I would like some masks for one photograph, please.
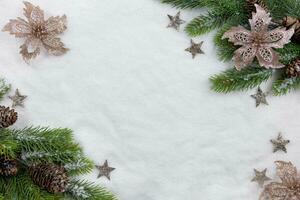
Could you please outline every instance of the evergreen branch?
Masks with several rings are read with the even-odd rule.
[[[259,67],[248,67],[239,71],[235,69],[231,69],[224,72],[218,75],[212,76],[210,80],[212,84],[212,89],[217,92],[228,93],[228,92],[244,90],[253,88],[259,85],[263,82],[268,80],[272,75],[272,71]]]
[[[0,100],[2,100],[4,96],[11,88],[11,86],[7,84],[6,83],[4,79],[0,79]]]
[[[11,158],[16,158],[19,151],[20,151],[20,147],[18,144],[9,133],[9,129],[0,129],[0,156],[3,156]]]
[[[91,172],[92,171],[94,167],[94,163],[90,160],[86,158],[82,155],[80,158],[79,156],[75,162],[73,162],[65,163],[64,167],[68,172],[69,176],[76,176]]]
[[[201,35],[209,32],[215,29],[220,27],[224,22],[224,17],[226,16],[218,15],[217,14],[212,12],[208,12],[207,14],[201,15],[194,19],[185,27],[185,31],[186,31],[188,35],[192,36],[192,37]]]
[[[22,148],[22,152],[23,158],[27,161],[43,161],[59,163],[64,163],[75,162],[78,156],[82,154],[82,150],[78,144],[73,142],[72,130],[68,129],[55,129],[43,128],[39,127],[35,128],[30,127],[22,130],[11,130],[11,134],[14,138],[19,143]]]
[[[220,60],[225,61],[230,61],[232,58],[237,47],[235,46],[226,39],[222,39],[223,36],[225,32],[229,30],[231,26],[228,24],[226,24],[219,30],[215,36],[214,41],[214,42],[218,48],[218,56]]]
[[[71,180],[69,184],[69,186],[67,190],[67,198],[69,198],[75,200],[117,200],[115,196],[101,187],[97,186],[92,183],[86,181],[80,180]]]
[[[279,0],[266,0],[267,6],[271,13],[273,18],[277,20],[280,19],[281,19],[286,16],[299,17],[300,17],[300,1],[294,0],[283,0],[285,1]]]
[[[293,77],[295,78],[291,78],[281,79],[274,82],[272,88],[273,94],[277,96],[284,95],[293,90],[300,88],[300,78],[298,77]]]
[[[190,8],[199,8],[204,7],[205,3],[204,5],[204,0],[162,0],[162,3],[165,3],[173,5],[175,7],[183,9]]]
[[[283,64],[288,64],[293,60],[299,57],[300,53],[300,44],[294,43],[290,43],[286,45],[285,46],[285,47],[281,49],[277,49],[277,53],[278,51],[280,55],[280,59]]]

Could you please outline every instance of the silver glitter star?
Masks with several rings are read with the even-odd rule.
[[[178,31],[180,27],[180,25],[185,23],[185,21],[181,19],[180,18],[180,11],[174,16],[168,15],[169,20],[170,18],[170,22],[167,27],[168,28],[173,28],[177,30]]]
[[[19,89],[16,89],[15,94],[14,96],[9,96],[9,99],[11,99],[13,103],[12,102],[12,107],[14,107],[19,106],[24,107],[24,100],[28,97],[24,95],[22,95],[20,94]]]
[[[97,178],[99,178],[103,176],[105,176],[109,181],[110,179],[110,173],[114,170],[116,169],[108,166],[108,161],[106,160],[104,164],[101,166],[96,165],[96,167],[100,172]]]
[[[203,41],[199,42],[201,43],[195,43],[191,38],[191,46],[188,48],[184,50],[187,51],[191,53],[193,58],[194,59],[197,54],[204,54],[204,53],[201,48],[203,44]]]
[[[264,182],[271,180],[272,179],[266,176],[267,169],[262,170],[264,171],[259,171],[255,169],[254,168],[255,176],[251,181],[253,182],[257,182],[261,188],[262,186],[263,188]]]
[[[274,153],[278,151],[282,151],[286,153],[287,153],[287,150],[286,145],[290,143],[290,140],[284,140],[281,133],[280,132],[277,138],[278,139],[274,139],[270,140],[274,147],[273,152]]]
[[[257,93],[253,95],[250,96],[256,100],[256,107],[257,107],[261,104],[269,105],[266,99],[266,98],[268,94],[269,93],[265,93],[260,89],[262,88],[258,87]]]

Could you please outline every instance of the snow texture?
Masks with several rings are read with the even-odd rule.
[[[48,56],[44,53],[28,66],[18,53],[22,40],[14,38],[6,33],[0,33],[0,70],[3,77],[23,94],[28,95],[24,108],[17,108],[20,116],[15,128],[22,128],[29,125],[39,125],[55,127],[67,127],[73,129],[76,139],[85,148],[85,153],[98,164],[103,164],[106,158],[112,167],[117,169],[111,173],[111,182],[103,178],[98,179],[96,170],[85,178],[109,188],[122,200],[242,200],[256,200],[261,190],[255,183],[249,182],[253,176],[253,168],[260,170],[268,167],[268,176],[275,178],[274,161],[279,160],[291,161],[300,167],[300,144],[299,107],[300,93],[294,92],[282,97],[267,97],[270,105],[256,108],[254,100],[249,96],[257,90],[226,95],[214,93],[210,89],[209,76],[227,69],[232,63],[221,63],[216,57],[216,49],[212,42],[213,34],[195,38],[196,43],[204,39],[203,49],[206,55],[199,55],[193,60],[188,52],[183,51],[190,45],[190,39],[184,32],[166,28],[168,21],[167,14],[175,15],[177,10],[156,0],[33,0],[32,2],[44,9],[47,16],[64,14],[68,15],[69,27],[61,38],[72,51],[61,57]],[[1,0],[0,5],[1,16],[0,23],[3,27],[9,20],[22,15],[23,4],[21,0]],[[273,154],[270,139],[275,138],[280,130],[291,142],[288,146],[288,154],[280,153]],[[188,11],[182,11],[182,18],[187,21],[203,11]],[[269,84],[264,84],[262,90],[269,90]],[[6,98],[3,104],[10,105],[10,101]]]

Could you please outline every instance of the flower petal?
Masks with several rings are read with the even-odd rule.
[[[27,46],[26,41],[24,44],[20,46],[20,53],[23,57],[24,60],[26,60],[24,61],[28,63],[31,59],[33,59],[39,55],[40,53],[40,48],[36,48],[33,52],[29,52],[28,48],[28,44]]]
[[[231,29],[224,33],[222,39],[228,38],[230,42],[233,42],[235,46],[236,45],[242,45],[249,44],[253,42],[253,38],[250,31],[246,30],[244,27],[240,26],[236,27],[232,27]]]
[[[44,39],[43,40],[43,44],[45,48],[48,52],[48,53],[53,55],[58,56],[65,54],[69,49],[65,48],[63,43],[61,42],[59,38],[52,37],[48,37]]]
[[[28,2],[24,2],[25,6],[24,10],[24,14],[27,18],[30,23],[36,24],[40,24],[44,23],[44,11],[39,8],[39,6],[35,6],[32,4]]]
[[[280,183],[273,182],[267,185],[266,185],[263,191],[260,196],[259,200],[291,200],[292,195],[290,189],[289,191],[288,187]]]
[[[20,38],[29,36],[31,33],[31,28],[29,24],[24,20],[20,18],[19,18],[15,20],[10,20],[9,23],[6,24],[2,30],[3,31],[7,31],[11,34],[16,36],[14,37],[18,37]]]
[[[259,48],[256,54],[257,58],[259,62],[260,66],[264,67],[268,69],[269,68],[280,68],[284,67],[284,65],[280,63],[279,58],[280,60],[280,58],[277,52],[276,53],[273,49],[265,47],[260,47],[262,48]]]
[[[235,51],[233,59],[235,63],[235,66],[237,70],[240,70],[245,67],[251,64],[253,61],[255,57],[257,49],[251,46],[245,46],[240,48]]]
[[[252,13],[252,19],[249,20],[251,26],[251,30],[256,32],[267,31],[269,25],[271,21],[270,13],[268,13],[260,6],[256,4],[255,5],[256,9],[256,13]]]
[[[50,34],[59,34],[64,32],[67,28],[67,19],[66,15],[61,16],[63,17],[58,16],[54,17],[50,17],[46,22],[45,25],[46,31]]]
[[[285,185],[289,186],[293,186],[293,185],[297,184],[298,180],[297,174],[297,170],[295,166],[290,162],[278,161],[275,162],[275,163],[277,166],[277,174]]]
[[[286,30],[286,28],[277,28],[265,34],[265,36],[264,45],[270,47],[279,48],[283,48],[285,44],[288,44],[294,33],[294,28],[290,28],[289,30]]]

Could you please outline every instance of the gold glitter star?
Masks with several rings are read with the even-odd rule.
[[[9,99],[11,99],[13,103],[12,102],[12,107],[14,107],[19,106],[24,107],[24,100],[28,97],[24,95],[22,95],[20,94],[19,89],[16,89],[15,94],[14,96],[9,96]]]
[[[185,23],[185,21],[181,19],[180,18],[180,11],[174,16],[168,15],[169,21],[170,19],[170,22],[167,27],[168,28],[173,28],[177,30],[178,31],[180,27],[180,25]]]
[[[271,142],[272,143],[274,147],[273,152],[274,153],[281,150],[282,151],[286,153],[287,153],[287,149],[286,146],[289,142],[290,144],[290,140],[284,140],[281,133],[280,132],[277,138],[278,139],[272,139]]]
[[[257,92],[257,93],[250,96],[256,100],[256,107],[257,107],[261,104],[269,105],[266,99],[266,98],[268,94],[263,92],[259,86]]]
[[[267,169],[262,170],[264,171],[259,171],[255,169],[254,168],[255,176],[251,181],[253,182],[257,182],[261,188],[262,186],[263,188],[264,182],[271,180],[270,178],[266,176]]]
[[[114,170],[116,169],[109,166],[108,165],[108,161],[106,160],[104,164],[102,166],[96,165],[96,167],[100,172],[97,178],[99,178],[103,176],[105,176],[109,181],[110,179],[110,173]]]
[[[184,50],[187,51],[191,53],[193,58],[194,59],[197,54],[204,54],[204,53],[201,48],[203,44],[203,41],[199,42],[201,43],[195,43],[191,38],[191,46],[188,48]]]

